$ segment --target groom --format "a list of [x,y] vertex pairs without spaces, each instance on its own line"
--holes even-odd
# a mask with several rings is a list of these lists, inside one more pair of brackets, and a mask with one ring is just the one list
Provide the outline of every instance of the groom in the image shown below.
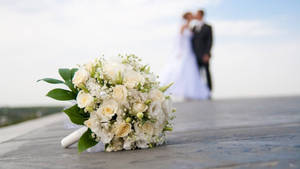
[[211,51],[213,39],[212,32],[212,27],[204,22],[203,20],[204,14],[205,14],[203,10],[199,10],[194,17],[197,22],[196,22],[195,26],[192,27],[193,34],[192,41],[192,47],[197,59],[198,65],[200,69],[204,68],[205,70],[208,87],[212,92],[212,83],[211,76],[209,68],[209,63],[211,56]]

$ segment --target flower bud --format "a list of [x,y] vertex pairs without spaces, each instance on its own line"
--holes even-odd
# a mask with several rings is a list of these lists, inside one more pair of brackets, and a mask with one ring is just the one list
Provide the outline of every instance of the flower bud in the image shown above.
[[150,105],[152,101],[153,100],[149,99],[145,101],[146,106],[147,105]]
[[140,119],[141,119],[145,116],[144,115],[142,112],[138,112],[140,113],[137,113],[137,117]]
[[133,120],[129,117],[127,117],[125,121],[127,122],[125,123],[129,123]]

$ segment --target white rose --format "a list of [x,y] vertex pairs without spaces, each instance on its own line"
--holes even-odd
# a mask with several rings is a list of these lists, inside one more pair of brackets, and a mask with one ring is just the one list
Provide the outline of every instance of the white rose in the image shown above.
[[109,143],[109,145],[106,149],[107,152],[116,151],[122,150],[122,148],[123,148],[121,139],[118,138],[114,138],[111,143],[110,145]]
[[142,125],[143,132],[147,135],[152,136],[153,135],[154,127],[154,125],[150,122],[148,121]]
[[113,139],[114,135],[110,130],[103,128],[105,127],[100,127],[98,131],[94,133],[99,137],[100,137],[102,143],[106,144],[107,143],[108,143]]
[[102,143],[106,144],[110,142],[114,136],[114,134],[109,131],[105,130],[107,129],[103,129],[102,129],[100,134],[99,132],[99,136],[100,138]]
[[92,96],[88,93],[83,92],[85,91],[80,91],[77,96],[76,100],[77,100],[78,107],[82,108],[90,106],[93,104],[94,100],[93,96]]
[[107,123],[101,124],[103,123],[99,123],[99,120],[97,116],[93,113],[91,113],[91,115],[89,119],[84,122],[84,125],[91,129],[93,133],[95,133],[97,137],[98,137],[102,140],[100,141],[105,144],[110,142],[112,139],[114,135],[109,129],[109,127],[106,127]]
[[124,139],[124,142],[123,147],[125,150],[129,150],[133,148],[134,142],[135,140],[132,138],[128,137]]
[[148,107],[148,106],[143,103],[134,103],[132,107],[133,111],[134,115],[135,114],[146,111]]
[[156,124],[153,131],[153,135],[158,136],[160,136],[165,126],[165,123],[161,123],[163,124]]
[[103,122],[104,121],[107,121],[111,119],[113,115],[114,116],[117,112],[119,108],[117,102],[111,99],[109,100],[105,100],[98,110],[96,112],[97,116],[101,118]]
[[137,140],[150,140],[152,137],[154,130],[154,125],[150,122],[149,121],[143,124],[139,123],[135,123],[134,126],[135,133],[136,139]]
[[124,73],[125,67],[123,64],[116,62],[105,62],[103,66],[103,70],[105,75],[110,79],[114,81],[116,80],[120,72],[122,75],[123,71]]
[[139,73],[133,70],[128,70],[125,72],[124,79],[124,84],[127,88],[131,89],[135,87],[139,83],[143,84],[145,81],[144,77]]
[[90,62],[84,65],[86,70],[90,73],[92,73],[95,65],[94,62]]
[[115,136],[118,137],[124,137],[128,135],[131,131],[131,125],[132,124],[128,123],[123,122],[125,123],[121,123],[115,126]]
[[167,115],[171,113],[172,111],[172,100],[170,99],[165,99],[162,104],[162,108],[163,112]]
[[113,99],[114,99],[120,103],[124,103],[126,101],[127,97],[127,90],[125,86],[121,85],[118,85],[113,88],[113,93],[112,95]]
[[162,101],[166,98],[164,98],[164,95],[160,90],[156,89],[154,89],[150,91],[149,96],[152,101]]
[[161,102],[155,101],[157,102],[152,102],[149,107],[148,111],[150,116],[156,119],[158,121],[155,123],[161,124],[165,122],[166,120],[166,116],[163,112],[161,104]]
[[142,149],[150,147],[148,146],[148,142],[145,140],[139,140],[136,142],[136,146],[139,148],[143,148]]
[[81,68],[81,69],[78,70],[75,74],[72,80],[73,84],[78,87],[80,84],[84,84],[88,79],[89,78],[89,74],[86,70]]
[[89,128],[93,128],[93,124],[94,122],[92,118],[87,119],[89,120],[84,121],[84,125],[88,127]]

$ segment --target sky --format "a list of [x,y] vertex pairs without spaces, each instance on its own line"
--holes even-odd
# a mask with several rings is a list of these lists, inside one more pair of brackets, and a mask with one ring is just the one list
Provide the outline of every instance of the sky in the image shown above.
[[47,105],[62,104],[44,96],[47,92],[56,86],[43,83],[35,83],[39,79],[45,77],[59,78],[57,69],[64,67],[73,67],[79,64],[85,63],[101,55],[110,56],[133,53],[143,58],[144,62],[151,65],[154,72],[160,73],[168,61],[167,60],[174,50],[175,40],[178,35],[183,12],[190,11],[194,12],[199,9],[205,9],[206,13],[205,21],[213,26],[214,36],[211,65],[214,85],[213,98],[218,99],[232,98],[281,96],[300,95],[300,79],[298,74],[300,70],[300,59],[298,49],[300,45],[300,25],[298,21],[300,17],[300,1],[294,0],[192,0],[185,1],[179,0],[93,0],[0,0],[0,55],[1,59],[0,66],[1,79],[0,88],[0,106],[14,106]]

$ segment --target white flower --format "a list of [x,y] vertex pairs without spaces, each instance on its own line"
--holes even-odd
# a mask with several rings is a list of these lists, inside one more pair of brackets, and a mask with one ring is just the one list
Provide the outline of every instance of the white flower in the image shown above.
[[157,145],[162,145],[165,141],[166,138],[165,135],[160,134],[160,135],[155,137],[156,146]]
[[103,127],[95,115],[91,114],[90,118],[84,122],[85,125],[89,128],[90,128],[92,132],[96,134],[96,136],[100,138],[101,142],[105,144],[110,142],[112,139],[114,135],[109,129],[110,128],[104,126],[108,123],[104,123]]
[[157,80],[156,76],[155,75],[151,73],[152,74],[145,74],[145,79],[146,77],[149,81],[154,82]]
[[101,117],[102,122],[106,122],[112,118],[112,116],[114,116],[119,110],[118,103],[115,101],[111,99],[109,100],[105,100],[100,107],[96,112],[97,115],[100,119]]
[[154,131],[154,126],[151,122],[147,122],[143,124],[143,125],[139,123],[135,123],[134,126],[135,133],[137,141],[138,140],[146,140],[146,141],[151,139]]
[[124,137],[128,135],[131,131],[131,124],[129,123],[124,123],[126,122],[118,124],[115,126],[115,136],[118,137]]
[[123,71],[124,73],[125,67],[123,64],[116,62],[110,62],[108,61],[104,63],[103,68],[104,74],[110,79],[114,81],[116,80],[120,72],[122,75]]
[[122,145],[122,141],[118,138],[114,138],[111,143],[106,149],[106,151],[110,152],[113,151],[117,151],[122,150],[123,146]]
[[85,92],[81,90],[78,94],[76,99],[77,101],[78,107],[82,108],[87,107],[92,105],[94,100],[93,95],[92,97],[89,93],[85,93]]
[[161,124],[165,122],[166,120],[166,115],[163,113],[161,105],[161,102],[155,101],[157,102],[152,102],[149,107],[148,111],[149,115],[157,120],[157,122],[155,123]]
[[86,87],[92,96],[94,96],[98,98],[101,98],[102,94],[101,96],[102,93],[100,92],[102,92],[101,87],[96,81],[95,79],[91,78],[86,82]]
[[164,99],[164,95],[161,91],[157,89],[154,89],[150,91],[149,96],[152,101],[163,101]]
[[136,113],[141,113],[147,110],[148,106],[143,103],[134,103],[132,107],[133,112],[131,113],[138,114]]
[[164,123],[158,124],[160,123],[155,123],[154,130],[153,131],[153,135],[158,136],[160,136],[166,124]]
[[145,140],[138,140],[136,143],[137,147],[143,149],[148,148],[149,147],[147,141]]
[[112,132],[104,128],[100,128],[102,129],[98,131],[100,132],[95,133],[98,134],[96,135],[100,137],[102,143],[106,144],[107,143],[108,143],[113,139],[114,135]]
[[73,84],[78,87],[79,85],[83,84],[87,81],[89,77],[89,73],[84,69],[80,68],[75,74],[72,80]]
[[125,72],[124,79],[124,84],[127,88],[131,89],[135,87],[139,83],[143,84],[145,81],[144,77],[138,72],[130,69],[129,69]]
[[92,121],[94,120],[91,118],[87,119],[89,120],[84,121],[84,125],[88,127],[89,128],[94,128],[93,125],[94,124],[96,123]]
[[126,137],[125,139],[124,137],[124,142],[123,147],[125,150],[129,150],[132,149],[135,141],[134,139],[130,137]]
[[93,71],[95,64],[94,62],[90,62],[84,65],[86,70],[90,73],[92,73],[94,70]]
[[154,127],[154,125],[150,122],[149,121],[145,122],[142,126],[143,132],[147,135],[152,136],[153,135]]
[[112,96],[113,98],[114,99],[120,103],[122,103],[126,101],[127,97],[127,90],[125,86],[121,85],[118,85],[114,87],[113,90]]
[[162,104],[162,109],[165,114],[168,115],[172,112],[172,100],[170,99],[165,99]]

